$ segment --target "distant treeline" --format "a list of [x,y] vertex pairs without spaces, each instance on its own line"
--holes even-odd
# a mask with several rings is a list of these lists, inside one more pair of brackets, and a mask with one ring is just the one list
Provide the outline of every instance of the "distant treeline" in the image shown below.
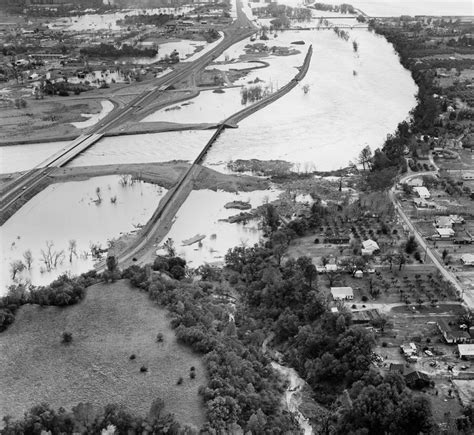
[[348,4],[334,5],[322,3],[314,3],[312,6],[314,9],[323,11],[338,12],[345,14],[354,14],[357,12],[356,11],[352,5]]
[[101,45],[82,48],[80,51],[81,55],[90,57],[109,58],[132,57],[155,57],[158,52],[156,49],[148,48],[141,49],[135,48],[125,44],[119,49],[114,46],[110,44],[106,44],[102,43]]
[[159,14],[149,15],[142,14],[140,15],[126,16],[121,20],[117,20],[117,24],[121,26],[144,25],[149,25],[162,26],[169,21],[174,19],[174,15],[170,14],[163,14]]

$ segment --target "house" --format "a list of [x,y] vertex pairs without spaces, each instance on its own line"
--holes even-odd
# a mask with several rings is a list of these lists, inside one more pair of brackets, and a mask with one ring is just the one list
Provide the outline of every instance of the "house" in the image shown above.
[[474,254],[468,253],[464,254],[462,254],[460,258],[461,263],[466,266],[474,266]]
[[412,187],[419,187],[423,186],[423,180],[420,178],[413,178],[409,180],[408,180],[406,184]]
[[326,264],[325,268],[326,270],[326,272],[337,272],[338,270],[338,266],[339,265],[331,263],[333,264]]
[[458,350],[460,358],[465,359],[474,359],[474,344],[458,344]]
[[354,277],[360,279],[364,278],[363,277],[363,272],[362,270],[358,270],[354,273]]
[[437,324],[438,328],[447,343],[450,344],[466,343],[470,342],[470,335],[468,332],[460,330],[453,330],[449,324],[443,319],[438,319]]
[[404,376],[406,384],[411,388],[414,389],[421,389],[430,386],[432,382],[430,378],[426,373],[418,371],[414,371],[409,373]]
[[448,239],[452,238],[455,234],[455,231],[451,228],[437,228],[436,230],[438,234],[441,239]]
[[367,310],[353,311],[352,312],[352,320],[353,324],[364,324],[371,323],[381,318],[379,311],[376,309],[365,309]]
[[353,289],[350,287],[331,287],[330,291],[332,296],[334,300],[352,300],[354,297],[353,293]]
[[369,239],[361,243],[363,247],[361,251],[363,256],[364,255],[372,255],[378,251],[380,250],[379,245],[373,240]]
[[451,218],[448,216],[440,216],[436,218],[435,223],[435,227],[438,228],[452,228],[453,223]]
[[423,186],[416,186],[413,188],[420,198],[424,199],[428,199],[430,198],[430,194],[427,188]]
[[407,357],[409,357],[415,355],[416,355],[417,351],[416,346],[414,348],[411,344],[404,344],[400,345],[400,350],[403,355]]
[[389,371],[399,373],[402,375],[404,374],[404,368],[405,370],[404,364],[396,363],[391,363],[389,369]]

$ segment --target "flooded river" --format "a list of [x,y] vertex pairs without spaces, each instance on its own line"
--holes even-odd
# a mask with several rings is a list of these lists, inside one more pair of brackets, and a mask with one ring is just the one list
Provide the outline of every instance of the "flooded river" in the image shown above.
[[[78,182],[68,182],[51,185],[37,195],[26,204],[0,228],[1,252],[0,295],[5,292],[6,287],[11,281],[10,264],[16,260],[23,260],[24,251],[31,250],[33,261],[31,269],[20,274],[23,280],[29,279],[34,285],[45,285],[62,273],[69,272],[77,274],[90,270],[94,262],[90,254],[91,244],[107,248],[107,241],[118,237],[122,234],[135,230],[137,225],[143,225],[148,221],[166,190],[158,186],[142,182],[122,186],[120,176],[104,176]],[[57,267],[49,271],[42,259],[42,250],[47,253],[47,242],[53,242],[52,253],[64,251],[58,260]],[[76,253],[69,262],[69,240],[76,240]],[[102,201],[98,204],[97,188]]]
[[[352,42],[339,39],[332,30],[285,32],[285,39],[302,40],[306,41],[305,49],[312,43],[314,51],[309,70],[301,84],[277,101],[242,121],[237,130],[226,130],[211,149],[206,162],[210,165],[237,159],[282,159],[310,168],[321,170],[331,170],[346,166],[350,160],[354,161],[362,148],[368,145],[373,149],[382,145],[387,134],[394,132],[399,122],[408,118],[410,110],[416,105],[416,87],[409,72],[402,67],[392,46],[383,38],[364,30],[358,29],[350,32],[351,38],[358,43],[358,53],[353,52]],[[284,58],[288,69],[293,68],[295,55]],[[305,84],[309,89],[307,93],[302,90]]]

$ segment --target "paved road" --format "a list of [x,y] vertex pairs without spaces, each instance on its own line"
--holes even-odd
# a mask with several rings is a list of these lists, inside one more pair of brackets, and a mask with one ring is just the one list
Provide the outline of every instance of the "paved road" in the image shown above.
[[237,19],[229,28],[223,31],[224,36],[218,45],[193,62],[178,65],[175,71],[155,80],[152,87],[141,94],[124,106],[116,108],[99,123],[91,127],[87,132],[80,136],[54,155],[47,159],[31,170],[14,179],[2,188],[0,199],[0,225],[18,210],[21,205],[41,190],[45,186],[45,181],[57,168],[65,165],[99,140],[105,132],[125,122],[136,110],[155,102],[162,92],[171,85],[189,77],[203,68],[232,45],[256,32],[255,28],[242,11],[240,2],[238,2]]
[[[474,295],[464,289],[456,278],[445,266],[438,256],[427,243],[426,241],[414,225],[403,209],[396,197],[395,190],[395,185],[389,191],[389,196],[394,206],[396,211],[415,237],[418,243],[424,250],[445,279],[453,284],[456,289],[463,297],[465,303],[470,309],[474,309]],[[411,179],[426,175],[437,175],[437,172],[433,171],[426,172],[421,172],[409,174],[403,177],[399,181],[400,184],[404,184]]]

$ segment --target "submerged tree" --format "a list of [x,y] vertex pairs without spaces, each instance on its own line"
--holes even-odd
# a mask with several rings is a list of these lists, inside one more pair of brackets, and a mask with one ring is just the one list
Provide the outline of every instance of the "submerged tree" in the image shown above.
[[23,253],[23,256],[25,263],[27,269],[30,270],[33,262],[33,258],[31,250],[28,250]]
[[77,259],[77,253],[76,248],[77,250],[77,244],[76,240],[72,239],[70,240],[69,241],[68,249],[69,255],[69,261],[72,262],[72,258],[73,254]]
[[18,273],[21,273],[25,268],[25,267],[24,263],[20,260],[14,260],[10,265],[10,271],[12,280],[16,280],[15,279]]

